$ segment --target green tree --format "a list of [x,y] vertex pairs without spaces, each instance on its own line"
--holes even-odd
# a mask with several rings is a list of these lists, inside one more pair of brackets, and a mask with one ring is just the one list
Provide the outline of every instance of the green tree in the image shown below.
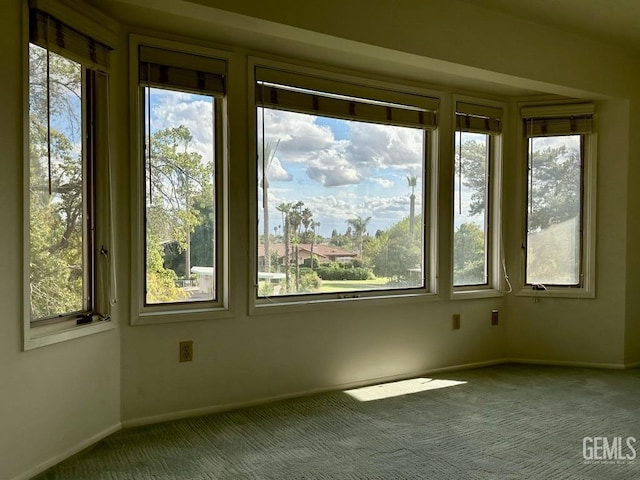
[[290,229],[291,231],[290,222],[290,214],[293,204],[284,202],[279,204],[276,208],[282,215],[283,232],[285,253],[283,264],[284,262],[285,283],[284,288],[285,292],[289,292],[291,288],[290,283],[290,242],[291,236]]
[[484,232],[474,223],[464,223],[459,226],[454,233],[454,246],[453,279],[454,285],[475,285],[482,284],[486,281],[485,264],[485,243]]
[[[190,236],[190,251],[191,265],[200,266],[214,266],[214,251],[215,231],[214,224],[213,205],[202,204],[200,201],[195,201],[193,206],[200,214],[201,222],[195,226],[193,232]],[[164,246],[164,267],[173,270],[178,276],[189,277],[189,272],[186,271],[186,250],[181,250],[175,241]]]
[[[213,166],[211,162],[204,162],[201,155],[189,148],[193,138],[187,127],[181,126],[156,131],[152,136],[151,145],[151,154],[147,160],[149,186],[147,193],[147,299],[160,295],[178,296],[178,291],[170,294],[153,292],[154,286],[159,285],[166,289],[166,282],[161,281],[156,277],[168,278],[163,271],[167,266],[163,260],[162,265],[154,264],[154,257],[158,251],[163,251],[162,245],[168,242],[176,242],[179,253],[184,251],[184,271],[186,277],[190,276],[191,258],[191,235],[197,227],[204,222],[207,214],[211,223],[213,216],[213,191],[212,178]],[[179,290],[185,299],[187,294]]]
[[462,181],[463,185],[471,190],[471,199],[469,207],[468,216],[483,215],[486,204],[486,185],[487,177],[486,173],[487,149],[485,143],[471,139],[464,142],[461,147],[462,160],[462,170],[461,172],[459,162],[456,162],[456,175],[462,175]]
[[530,205],[528,219],[529,231],[544,229],[579,216],[580,208],[580,155],[578,150],[563,145],[558,147],[533,150],[533,155],[530,161],[529,199]]
[[180,301],[186,298],[185,292],[176,285],[177,276],[175,271],[164,266],[165,258],[165,252],[158,238],[151,231],[147,237],[147,252],[146,256],[147,276],[147,285],[146,300],[150,303],[159,303]]
[[533,138],[529,157],[528,200],[527,221],[528,233],[527,238],[526,281],[532,283],[575,284],[579,281],[580,245],[580,225],[581,161],[577,136],[563,139],[563,145],[545,146],[547,139]]
[[[530,164],[529,190],[529,199],[531,203],[529,211],[529,230],[544,229],[551,225],[560,223],[576,216],[579,211],[580,193],[580,155],[578,150],[563,145],[558,147],[549,147],[541,149],[534,149]],[[468,215],[473,216],[483,213],[486,205],[486,146],[481,142],[474,140],[466,140],[462,146],[463,184],[471,190],[471,200]]]
[[349,234],[342,234],[338,233],[336,229],[333,229],[331,237],[329,241],[330,245],[341,248],[352,248],[352,240],[350,237],[350,229],[348,230]]
[[[83,157],[81,149],[82,127],[82,69],[80,65],[54,53],[47,56],[45,49],[29,44],[29,153],[30,157],[29,188],[30,255],[29,260],[30,290],[30,312],[33,319],[75,312],[83,309],[83,272],[88,267],[84,263],[83,232],[85,219],[83,209]],[[47,60],[50,70],[47,76]]]
[[[305,206],[303,202],[299,201],[295,203],[290,203],[283,202],[276,207],[282,216],[283,232],[283,238],[285,250],[283,265],[285,276],[285,283],[281,291],[282,293],[301,292],[306,290],[310,284],[308,280],[316,277],[301,273],[300,267],[299,248],[300,243],[311,243],[311,256],[313,256],[313,250],[316,237],[315,230],[321,223],[313,221],[313,214],[311,210]],[[294,268],[294,273],[292,276],[292,264]]]
[[372,217],[363,218],[359,216],[351,219],[346,220],[346,222],[353,230],[353,236],[357,245],[359,254],[361,259],[363,258],[364,254],[363,246],[364,242],[364,236],[366,232],[366,228],[368,224]]
[[[373,271],[376,276],[390,277],[404,282],[410,278],[412,269],[422,269],[422,244],[419,231],[410,232],[410,220],[405,218],[384,231],[380,231],[366,243],[365,256],[373,265]],[[422,217],[418,215],[416,219],[418,220]]]
[[413,233],[414,229],[415,217],[415,189],[417,185],[417,176],[412,174],[407,176],[408,185],[411,189],[410,202],[410,214],[409,218],[410,223],[409,227],[410,229],[410,233]]
[[214,219],[213,204],[201,203],[201,201],[194,201],[194,208],[199,211],[201,220],[199,224],[195,226],[191,239],[191,257],[193,265],[202,266],[214,266],[214,259],[213,255],[214,251],[213,245],[215,232],[214,223]]
[[313,271],[314,267],[315,260],[314,253],[314,247],[316,240],[316,228],[320,227],[320,222],[315,221],[311,219],[311,239],[310,246],[311,244],[310,252],[311,268]]

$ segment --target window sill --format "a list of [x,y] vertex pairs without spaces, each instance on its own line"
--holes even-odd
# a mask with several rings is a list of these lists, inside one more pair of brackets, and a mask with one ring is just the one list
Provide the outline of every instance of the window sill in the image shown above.
[[136,315],[132,316],[131,326],[161,324],[213,320],[227,318],[234,316],[229,308],[207,308],[187,310],[171,310],[148,312],[141,312]]
[[24,350],[26,351],[90,335],[114,329],[116,325],[111,321],[98,320],[86,325],[76,325],[75,321],[67,321],[53,324],[34,327],[26,325],[24,335]]
[[266,315],[279,313],[294,312],[313,310],[317,311],[322,310],[341,308],[385,306],[399,304],[431,302],[441,300],[440,296],[434,293],[410,293],[386,295],[366,296],[353,296],[359,294],[355,292],[344,293],[344,298],[338,298],[334,297],[325,299],[281,299],[277,297],[268,299],[264,297],[254,301],[250,309],[250,315]]
[[531,297],[535,299],[548,298],[560,298],[593,299],[595,298],[595,291],[584,288],[560,288],[548,287],[547,290],[534,290],[530,287],[522,287],[516,294],[516,296],[525,297]]
[[507,293],[500,290],[492,288],[476,289],[469,289],[465,290],[461,289],[456,289],[455,286],[450,298],[452,300],[466,300],[470,299],[491,298],[502,297]]

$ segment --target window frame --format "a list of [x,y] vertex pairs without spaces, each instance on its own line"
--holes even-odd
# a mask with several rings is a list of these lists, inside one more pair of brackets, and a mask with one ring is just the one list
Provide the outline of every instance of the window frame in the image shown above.
[[[522,234],[520,244],[522,252],[520,266],[521,279],[517,296],[533,297],[537,299],[546,297],[595,299],[596,221],[597,172],[597,115],[594,103],[559,103],[555,104],[523,103],[518,105],[521,109],[518,138],[522,172],[522,204],[521,208],[522,224],[521,230]],[[527,242],[528,176],[529,153],[528,148],[530,136],[525,127],[525,118],[569,118],[583,115],[591,115],[593,128],[590,133],[581,133],[582,162],[581,175],[581,236],[579,272],[582,278],[579,285],[546,285],[544,290],[535,289],[533,284],[526,284]],[[551,136],[563,136],[562,132]],[[564,135],[573,135],[571,132]]]
[[502,200],[503,196],[503,147],[504,139],[508,132],[509,119],[507,105],[502,102],[463,95],[453,95],[452,100],[453,110],[452,114],[453,154],[453,162],[457,161],[455,144],[458,132],[456,116],[457,104],[461,103],[470,106],[477,106],[479,111],[500,109],[502,112],[500,117],[501,129],[500,133],[491,134],[487,132],[487,144],[488,160],[487,173],[488,177],[486,217],[487,225],[485,235],[487,239],[486,255],[487,283],[475,285],[454,285],[453,269],[454,261],[455,205],[454,197],[455,168],[452,164],[451,243],[451,300],[497,297],[506,295],[505,286],[507,277],[504,257]]
[[214,213],[215,217],[214,262],[216,269],[216,294],[213,300],[167,303],[147,304],[146,297],[146,185],[144,145],[141,134],[145,126],[143,89],[138,77],[139,61],[139,47],[144,46],[166,51],[171,56],[188,55],[199,55],[226,63],[228,73],[229,53],[201,46],[141,35],[131,34],[129,44],[130,72],[135,72],[130,75],[131,155],[135,160],[132,164],[131,177],[132,205],[132,250],[134,261],[132,267],[131,325],[140,325],[194,321],[219,318],[226,318],[232,315],[229,298],[229,260],[228,169],[227,134],[228,130],[227,109],[227,93],[222,96],[213,95],[215,112],[214,139],[215,146],[214,173]]
[[[422,190],[423,244],[424,286],[415,288],[286,295],[262,297],[258,296],[258,247],[260,233],[258,225],[258,162],[250,162],[250,173],[252,181],[250,204],[251,232],[249,245],[250,251],[250,299],[249,314],[255,315],[316,309],[333,308],[338,304],[348,307],[361,306],[363,301],[370,305],[385,305],[398,303],[431,301],[439,299],[438,284],[437,238],[438,208],[438,128],[436,119],[436,128],[424,130],[425,145],[424,149]],[[258,144],[258,109],[260,102],[256,95],[256,68],[263,68],[284,76],[307,77],[309,90],[330,91],[327,86],[344,84],[348,93],[332,91],[337,95],[343,94],[358,98],[368,98],[364,92],[379,90],[393,97],[394,94],[426,97],[439,102],[441,94],[421,88],[411,87],[385,80],[373,80],[353,74],[336,73],[330,70],[302,64],[289,59],[282,61],[249,56],[248,66],[249,124],[251,131],[249,146],[251,152],[255,152]],[[439,112],[436,108],[434,116],[439,117]]]
[[[111,300],[115,298],[113,271],[110,266],[111,230],[111,217],[109,199],[110,181],[105,179],[109,161],[106,145],[108,141],[108,115],[109,103],[104,94],[108,88],[107,74],[99,74],[95,72],[96,65],[77,57],[78,38],[73,38],[71,51],[56,52],[54,48],[49,50],[80,65],[82,70],[81,85],[83,96],[81,105],[82,141],[83,217],[83,257],[87,263],[83,271],[83,310],[32,320],[30,308],[30,218],[31,214],[30,199],[30,57],[29,50],[31,44],[38,45],[29,36],[35,16],[34,9],[61,22],[66,33],[99,42],[108,49],[117,42],[114,23],[106,16],[89,6],[81,13],[54,0],[43,4],[23,2],[23,157],[23,350],[25,351],[113,329],[115,325],[111,320]],[[101,260],[98,247],[108,255],[109,262]]]

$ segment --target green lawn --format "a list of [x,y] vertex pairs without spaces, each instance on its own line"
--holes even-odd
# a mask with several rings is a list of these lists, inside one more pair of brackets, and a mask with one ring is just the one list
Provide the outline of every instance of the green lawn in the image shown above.
[[320,292],[333,292],[365,290],[382,289],[386,288],[386,284],[390,279],[386,277],[381,277],[371,280],[323,280]]

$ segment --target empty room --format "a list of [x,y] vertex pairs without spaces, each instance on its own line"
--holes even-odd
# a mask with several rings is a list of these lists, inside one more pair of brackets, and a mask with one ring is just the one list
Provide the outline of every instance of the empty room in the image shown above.
[[4,480],[49,479],[334,479],[640,478],[640,228],[640,136],[633,133],[640,124],[640,6],[633,0],[433,0],[292,2],[284,0],[5,0],[0,4],[2,196],[0,340],[0,478]]

